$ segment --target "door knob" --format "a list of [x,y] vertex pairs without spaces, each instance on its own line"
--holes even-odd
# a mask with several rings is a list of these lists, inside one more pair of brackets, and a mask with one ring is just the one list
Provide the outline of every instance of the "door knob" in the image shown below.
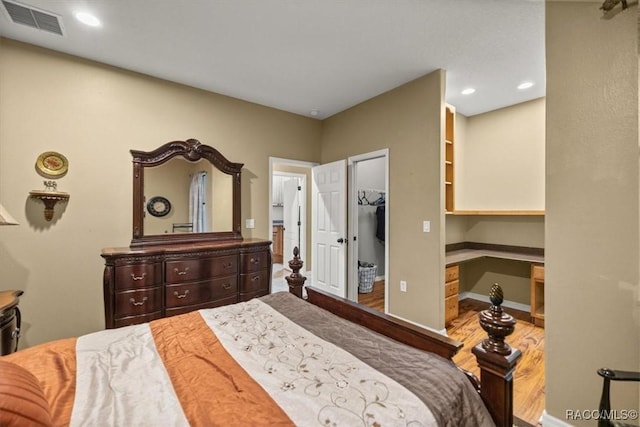
[[337,242],[340,243],[344,243],[345,241],[345,239],[341,238],[337,239]]

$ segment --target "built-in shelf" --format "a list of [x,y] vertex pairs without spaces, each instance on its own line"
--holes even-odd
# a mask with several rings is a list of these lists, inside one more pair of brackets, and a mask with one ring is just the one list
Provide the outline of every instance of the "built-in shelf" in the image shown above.
[[454,131],[455,109],[451,106],[447,105],[445,109],[445,143],[444,150],[445,188],[445,209],[446,213],[455,211],[454,200],[454,181],[455,177],[454,168],[454,142],[455,138]]

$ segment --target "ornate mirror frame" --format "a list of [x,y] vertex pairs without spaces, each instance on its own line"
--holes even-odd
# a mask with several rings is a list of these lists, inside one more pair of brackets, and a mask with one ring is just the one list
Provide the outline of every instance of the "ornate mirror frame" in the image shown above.
[[[237,240],[242,239],[241,230],[241,184],[241,170],[244,164],[230,162],[215,148],[202,144],[197,139],[189,139],[185,141],[175,141],[167,143],[150,152],[131,150],[133,166],[133,235],[131,243],[131,248],[156,245],[179,244],[208,241],[229,240]],[[190,161],[207,160],[220,171],[232,176],[232,231],[217,232],[144,235],[143,223],[145,206],[144,199],[144,174],[145,168],[160,165],[177,156],[181,156]]]

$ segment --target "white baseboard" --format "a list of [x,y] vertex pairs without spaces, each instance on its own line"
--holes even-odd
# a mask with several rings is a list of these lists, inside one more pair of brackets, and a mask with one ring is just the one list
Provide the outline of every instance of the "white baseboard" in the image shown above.
[[383,275],[381,276],[376,276],[374,280],[376,281],[380,281],[385,280],[385,276]]
[[[484,302],[490,303],[490,300],[488,296],[471,292],[463,292],[459,294],[459,301],[464,299],[469,298],[477,300]],[[526,312],[530,312],[530,305],[520,303],[506,300],[504,300],[502,306]]]
[[543,412],[539,420],[543,427],[572,427],[572,425],[567,423],[564,421],[550,415],[545,411],[547,410],[543,410]]

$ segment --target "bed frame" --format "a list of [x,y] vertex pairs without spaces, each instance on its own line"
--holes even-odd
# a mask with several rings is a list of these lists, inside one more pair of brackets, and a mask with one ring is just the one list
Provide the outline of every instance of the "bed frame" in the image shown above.
[[[513,426],[513,372],[522,353],[517,349],[512,349],[503,339],[512,333],[516,323],[513,317],[503,312],[502,306],[503,298],[502,289],[495,283],[490,292],[492,306],[478,315],[481,325],[489,337],[472,349],[480,369],[480,382],[473,374],[462,369],[478,392],[497,426]],[[307,301],[345,319],[364,326],[372,330],[395,340],[419,349],[437,354],[452,361],[453,356],[463,347],[462,343],[435,332],[423,329],[404,321],[313,287],[305,287],[308,296]],[[286,277],[290,292],[301,298],[305,277],[299,274],[302,263],[294,248],[294,259],[289,263],[294,273]]]

